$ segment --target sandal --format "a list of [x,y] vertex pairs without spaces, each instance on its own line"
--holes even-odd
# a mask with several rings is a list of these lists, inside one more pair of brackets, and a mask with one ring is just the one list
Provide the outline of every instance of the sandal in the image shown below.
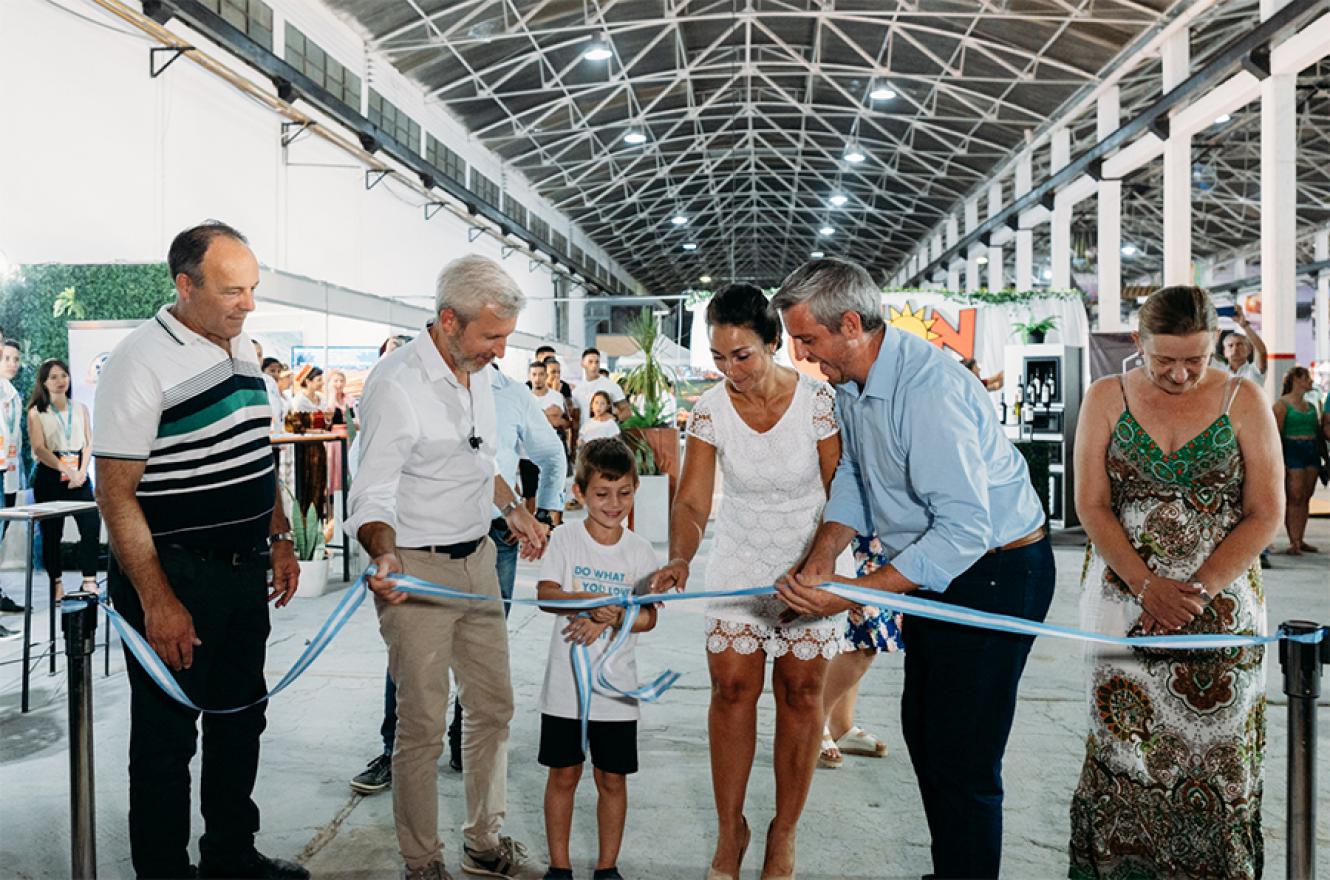
[[886,743],[856,725],[850,728],[835,744],[843,754],[877,758],[885,757],[889,751]]
[[844,762],[844,758],[835,741],[831,736],[829,730],[824,728],[824,734],[821,744],[821,749],[817,761],[817,768],[832,769],[840,768]]
[[98,583],[97,578],[84,578],[81,585],[81,590],[84,592],[88,592],[94,594],[99,594]]

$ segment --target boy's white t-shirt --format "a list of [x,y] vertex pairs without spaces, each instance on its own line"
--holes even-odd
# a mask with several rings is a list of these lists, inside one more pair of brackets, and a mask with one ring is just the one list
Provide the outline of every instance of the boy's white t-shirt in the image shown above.
[[[586,530],[585,519],[566,523],[553,531],[540,566],[538,581],[556,581],[564,591],[603,593],[625,596],[632,595],[634,585],[657,569],[656,557],[650,542],[625,528],[616,545],[608,546],[596,542]],[[578,697],[571,656],[571,644],[562,633],[569,623],[569,616],[561,614],[554,618],[541,701],[541,711],[552,716],[575,719],[579,717]],[[636,720],[640,717],[637,700],[593,691],[589,718],[598,721]],[[607,678],[623,691],[638,687],[635,657],[636,634],[630,634],[607,668]],[[588,657],[594,669],[618,631],[608,627],[604,634],[588,648]]]
[[612,405],[626,399],[621,387],[609,377],[602,376],[594,380],[580,382],[573,388],[572,395],[574,403],[580,410],[579,426],[585,426],[591,417],[591,399],[596,392],[603,391],[608,394]]

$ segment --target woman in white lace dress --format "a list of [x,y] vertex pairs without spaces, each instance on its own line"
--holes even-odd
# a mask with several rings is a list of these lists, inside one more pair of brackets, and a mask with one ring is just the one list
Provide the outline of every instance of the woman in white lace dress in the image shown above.
[[[735,284],[715,297],[706,310],[712,354],[725,380],[699,397],[689,420],[684,467],[671,517],[670,562],[656,574],[653,589],[683,589],[708,520],[718,464],[724,488],[705,580],[707,590],[768,586],[801,560],[816,529],[841,450],[831,387],[773,362],[781,337],[781,321],[757,287]],[[773,595],[707,602],[707,649],[712,688],[708,720],[713,783],[719,826],[717,847],[707,877],[711,880],[736,878],[751,833],[742,809],[756,744],[757,702],[764,688],[766,659],[772,658],[777,722],[772,756],[776,778],[776,813],[768,832],[762,878],[793,877],[796,825],[807,795],[819,749],[823,723],[822,688],[828,662],[837,654],[844,618],[793,618]]]

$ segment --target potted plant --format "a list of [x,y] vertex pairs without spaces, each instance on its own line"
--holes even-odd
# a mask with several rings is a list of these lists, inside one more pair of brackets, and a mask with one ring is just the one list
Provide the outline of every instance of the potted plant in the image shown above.
[[1027,344],[1039,344],[1044,342],[1048,331],[1055,328],[1057,323],[1056,316],[1049,316],[1035,321],[1031,315],[1031,320],[1025,324],[1018,323],[1014,325],[1013,335],[1022,334]]
[[300,578],[296,597],[312,598],[325,594],[328,586],[328,561],[324,528],[313,504],[302,514],[297,504],[293,504],[291,523],[296,556],[300,569]]
[[671,424],[670,409],[667,405],[675,397],[672,372],[655,358],[655,348],[661,336],[655,317],[649,308],[644,308],[629,328],[629,334],[642,352],[643,362],[629,371],[621,381],[633,414],[621,424],[623,438],[635,455],[641,482],[635,507],[633,528],[653,543],[668,540],[669,512],[678,476],[679,462],[678,430]]

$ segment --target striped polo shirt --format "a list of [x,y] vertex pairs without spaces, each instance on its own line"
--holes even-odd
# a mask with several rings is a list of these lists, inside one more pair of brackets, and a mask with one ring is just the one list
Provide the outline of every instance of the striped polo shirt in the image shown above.
[[277,492],[269,439],[271,411],[259,364],[249,337],[243,333],[230,341],[232,355],[180,323],[165,306],[115,347],[99,376],[96,397],[93,454],[98,458],[132,459],[147,462],[136,494],[154,538],[166,543],[225,549],[246,549],[265,543]]

